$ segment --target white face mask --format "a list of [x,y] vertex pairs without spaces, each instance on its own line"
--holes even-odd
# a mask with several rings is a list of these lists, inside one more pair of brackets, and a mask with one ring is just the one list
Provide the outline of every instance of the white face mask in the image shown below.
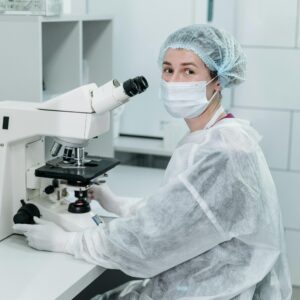
[[[160,92],[159,97],[164,101],[164,105],[169,114],[176,118],[187,118],[187,119],[196,117],[202,114],[205,110],[209,104],[209,102],[206,96],[206,86],[216,78],[214,78],[208,82],[204,81],[192,82],[167,82],[163,80],[161,81]],[[213,95],[210,100],[212,100],[218,92],[216,91]]]

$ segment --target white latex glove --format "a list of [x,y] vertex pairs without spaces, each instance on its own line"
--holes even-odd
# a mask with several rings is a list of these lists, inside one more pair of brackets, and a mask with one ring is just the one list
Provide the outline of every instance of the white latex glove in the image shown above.
[[128,216],[135,211],[142,199],[143,198],[126,197],[118,196],[112,192],[107,183],[102,183],[99,185],[93,185],[89,190],[89,197],[97,201],[104,209],[117,215],[124,217]]
[[75,232],[67,232],[63,229],[57,225],[55,223],[43,220],[37,217],[33,217],[36,224],[14,224],[13,229],[24,234],[27,238],[29,246],[36,249],[57,252],[61,252],[70,254],[72,253],[71,248],[72,242],[76,234]]

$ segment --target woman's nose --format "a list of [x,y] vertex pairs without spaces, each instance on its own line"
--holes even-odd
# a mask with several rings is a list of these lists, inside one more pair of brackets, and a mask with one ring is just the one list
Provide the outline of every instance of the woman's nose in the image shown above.
[[182,79],[179,72],[175,72],[171,75],[173,76],[170,76],[169,81],[174,82],[178,82],[182,81]]

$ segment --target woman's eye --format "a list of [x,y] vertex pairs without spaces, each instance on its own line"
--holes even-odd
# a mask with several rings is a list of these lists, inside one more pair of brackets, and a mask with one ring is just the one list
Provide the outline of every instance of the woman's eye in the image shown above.
[[164,68],[166,69],[163,69],[163,73],[166,73],[171,74],[173,72],[172,69],[168,68]]
[[188,76],[189,75],[195,74],[195,72],[194,71],[190,69],[186,69],[185,72]]

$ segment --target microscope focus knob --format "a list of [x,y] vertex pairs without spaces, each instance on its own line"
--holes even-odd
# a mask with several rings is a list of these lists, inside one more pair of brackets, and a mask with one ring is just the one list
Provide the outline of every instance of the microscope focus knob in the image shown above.
[[33,204],[29,203],[25,203],[25,201],[23,200],[21,200],[22,206],[18,211],[13,218],[14,223],[17,224],[35,224],[33,217],[35,216],[40,218],[40,212],[38,208]]
[[47,195],[51,194],[55,191],[55,187],[52,185],[47,186],[44,190],[44,191]]

